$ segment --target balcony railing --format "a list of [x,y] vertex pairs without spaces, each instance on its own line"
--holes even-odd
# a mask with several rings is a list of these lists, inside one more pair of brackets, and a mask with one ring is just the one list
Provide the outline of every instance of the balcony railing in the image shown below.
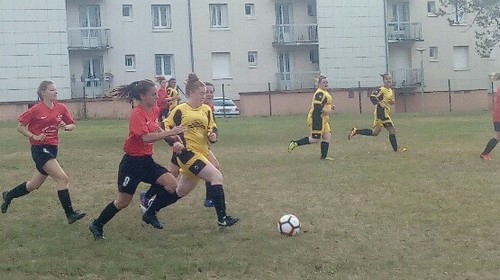
[[387,24],[387,34],[388,38],[386,39],[390,42],[407,41],[423,41],[422,34],[422,27],[421,23],[403,22],[392,22]]
[[421,73],[421,69],[393,69],[389,71],[392,77],[393,81],[393,83],[395,88],[400,88],[417,87],[421,85],[422,79]]
[[315,78],[319,77],[320,71],[310,71],[308,72],[292,72],[276,73],[277,81],[277,90],[287,90],[306,89],[310,89],[315,87]]
[[111,47],[110,42],[110,29],[102,28],[92,28],[82,27],[80,28],[68,28],[68,49],[72,50],[101,49],[107,49]]
[[283,24],[281,25],[273,25],[274,33],[274,37],[273,46],[282,45],[318,45],[318,31],[317,24]]

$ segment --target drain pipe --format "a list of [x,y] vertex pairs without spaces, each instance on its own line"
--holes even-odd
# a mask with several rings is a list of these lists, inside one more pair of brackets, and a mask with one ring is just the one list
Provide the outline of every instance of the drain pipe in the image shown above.
[[195,72],[194,69],[194,54],[193,37],[192,20],[191,1],[192,0],[188,0],[188,13],[189,31],[189,43],[190,47],[191,65],[191,72]]

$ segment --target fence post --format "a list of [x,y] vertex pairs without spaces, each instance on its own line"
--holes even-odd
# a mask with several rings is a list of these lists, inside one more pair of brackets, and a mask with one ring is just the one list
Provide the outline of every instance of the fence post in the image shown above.
[[222,112],[223,110],[223,115],[224,119],[226,117],[225,102],[225,86],[224,84],[220,85],[222,86],[222,93],[223,101],[222,108],[223,106]]
[[452,101],[451,97],[452,99],[451,94],[451,81],[452,80],[448,79],[448,89],[449,97],[448,95],[449,99],[449,111],[452,112]]
[[83,90],[83,116],[84,120],[87,120],[87,107],[86,88],[84,83]]
[[362,110],[361,97],[361,83],[362,82],[358,81],[358,101],[359,109],[359,113],[362,114]]
[[269,115],[272,116],[272,107],[271,92],[271,83],[268,83],[268,91],[269,107]]

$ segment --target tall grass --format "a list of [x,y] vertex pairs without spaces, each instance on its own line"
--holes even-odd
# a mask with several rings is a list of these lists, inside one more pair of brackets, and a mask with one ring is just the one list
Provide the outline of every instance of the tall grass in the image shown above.
[[[462,115],[454,114],[425,115],[403,114],[395,116],[399,144],[408,148],[406,153],[392,153],[386,131],[377,137],[356,136],[348,142],[347,133],[352,126],[371,127],[371,115],[332,115],[333,137],[330,150],[333,162],[319,160],[319,144],[299,147],[289,155],[286,150],[289,140],[307,136],[305,116],[219,119],[220,139],[213,147],[224,175],[228,213],[241,218],[241,222],[232,228],[218,229],[214,210],[203,208],[204,188],[201,183],[191,194],[159,214],[159,219],[167,225],[166,229],[158,230],[142,225],[137,198],[105,227],[106,241],[94,243],[87,226],[116,195],[116,174],[128,125],[126,121],[81,121],[74,132],[62,133],[59,160],[70,177],[73,203],[76,208],[87,211],[89,218],[68,226],[51,180],[34,193],[14,201],[6,214],[0,214],[0,279],[348,279],[500,279],[500,192],[499,185],[500,150],[492,152],[493,161],[484,162],[479,159],[479,154],[493,134],[489,112]],[[26,139],[14,131],[16,123],[0,123],[0,185],[6,190],[30,178],[34,170]],[[300,218],[303,228],[302,235],[290,238],[278,235],[275,225],[278,218],[284,213],[293,213]],[[155,159],[166,165],[170,157],[170,148],[163,143],[156,143]]]

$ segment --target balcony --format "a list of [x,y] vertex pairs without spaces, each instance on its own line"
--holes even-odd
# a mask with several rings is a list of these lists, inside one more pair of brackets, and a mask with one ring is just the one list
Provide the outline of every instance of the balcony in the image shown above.
[[318,71],[310,71],[308,72],[292,72],[276,73],[277,81],[277,90],[288,90],[307,89],[311,89],[315,88],[315,79],[319,76],[320,72]]
[[289,46],[312,45],[318,45],[318,31],[317,24],[284,24],[280,25],[273,25],[274,35],[273,46]]
[[110,41],[110,29],[100,28],[92,28],[83,27],[79,28],[68,28],[68,50],[103,50],[111,48]]
[[414,41],[423,41],[422,34],[422,27],[421,23],[401,22],[392,22],[387,24],[387,38],[388,42]]
[[412,69],[393,69],[389,71],[391,75],[393,80],[393,84],[395,88],[407,88],[418,87],[421,85],[422,79],[421,73],[421,69],[414,69],[410,68]]

